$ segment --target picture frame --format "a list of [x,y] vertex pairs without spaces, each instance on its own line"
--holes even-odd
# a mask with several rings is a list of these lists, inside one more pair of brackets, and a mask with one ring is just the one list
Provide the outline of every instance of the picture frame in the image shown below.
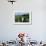
[[27,12],[24,11],[16,11],[14,15],[13,16],[13,24],[16,25],[32,25],[32,11],[30,12],[25,11]]

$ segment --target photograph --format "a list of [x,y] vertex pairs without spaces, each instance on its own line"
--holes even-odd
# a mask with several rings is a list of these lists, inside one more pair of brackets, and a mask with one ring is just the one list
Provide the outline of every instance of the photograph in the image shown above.
[[27,12],[15,12],[14,19],[14,23],[17,24],[31,24],[32,22],[32,17],[31,13]]
[[16,13],[15,18],[15,22],[29,22],[29,13]]

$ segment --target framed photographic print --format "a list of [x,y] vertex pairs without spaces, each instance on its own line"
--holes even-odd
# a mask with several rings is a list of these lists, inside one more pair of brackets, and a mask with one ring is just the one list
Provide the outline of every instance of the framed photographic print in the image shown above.
[[26,24],[32,24],[32,12],[27,12],[21,11],[17,12],[19,11],[15,12],[14,19],[13,17],[14,23],[14,24],[18,24],[20,25],[23,24],[21,25]]

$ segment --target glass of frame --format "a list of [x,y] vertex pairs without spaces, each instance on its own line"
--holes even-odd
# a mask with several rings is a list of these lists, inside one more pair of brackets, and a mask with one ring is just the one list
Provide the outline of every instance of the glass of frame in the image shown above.
[[22,25],[25,24],[32,24],[32,12],[26,12],[22,11],[18,11],[16,12],[15,13],[15,14],[13,18],[13,23],[19,25],[17,24],[21,25],[22,23]]

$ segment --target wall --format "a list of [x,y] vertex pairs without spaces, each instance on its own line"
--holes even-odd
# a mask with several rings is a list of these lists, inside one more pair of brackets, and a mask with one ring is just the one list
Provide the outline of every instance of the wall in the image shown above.
[[[15,39],[17,36],[18,32],[26,32],[30,34],[31,34],[31,38],[38,41],[43,40],[43,41],[46,40],[45,34],[46,36],[46,30],[45,32],[46,28],[46,20],[45,22],[46,16],[46,12],[45,14],[46,10],[45,7],[46,7],[44,2],[46,1],[44,0],[45,1],[41,0],[17,0],[13,5],[9,2],[6,1],[8,0],[0,0],[0,40],[8,40]],[[18,10],[22,11],[22,10],[26,11],[27,9],[27,11],[31,10],[32,12],[32,25],[14,25],[13,20],[13,18],[12,18],[16,11],[20,11]]]

